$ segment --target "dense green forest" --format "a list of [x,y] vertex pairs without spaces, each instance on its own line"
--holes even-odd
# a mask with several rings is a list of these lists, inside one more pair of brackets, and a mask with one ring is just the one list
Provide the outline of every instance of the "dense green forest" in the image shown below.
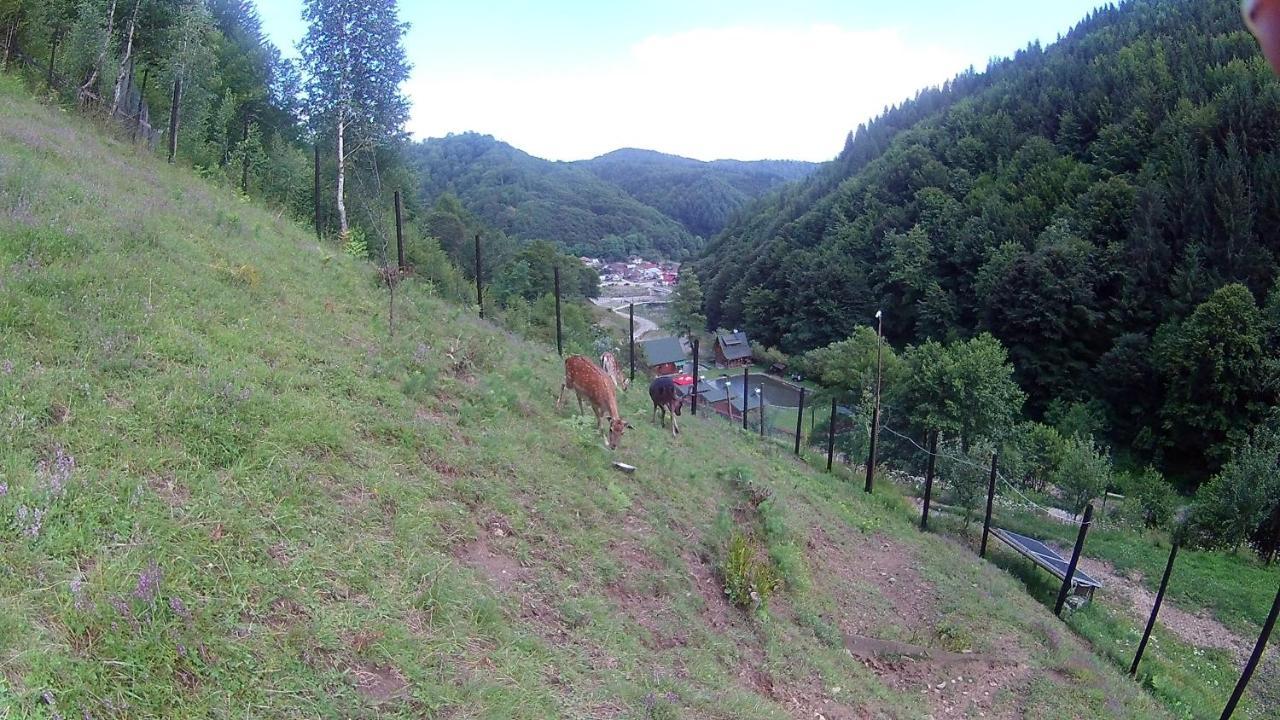
[[551,240],[578,254],[619,258],[634,254],[684,258],[701,249],[701,242],[672,219],[630,197],[620,189],[579,168],[536,158],[492,137],[473,133],[464,133],[418,143],[409,150],[412,164],[416,168],[422,200],[430,204],[446,192],[457,197],[467,210],[488,225],[507,234],[529,240]]
[[784,183],[804,177],[815,167],[809,163],[786,161],[749,162],[725,160],[708,163],[644,150],[619,150],[592,160],[565,163],[542,160],[486,135],[464,133],[420,142],[409,151],[420,182],[421,200],[430,205],[446,194],[456,197],[470,214],[505,234],[527,240],[554,240],[573,253],[617,259],[633,255],[685,259],[700,251],[704,239],[720,231],[736,211]]
[[816,164],[798,161],[752,161],[720,160],[705,162],[648,150],[624,149],[574,164],[588,170],[601,179],[616,185],[641,202],[657,209],[680,223],[692,234],[705,238],[713,237],[725,228],[732,215],[751,202],[783,184],[807,177],[815,168]]
[[1096,436],[1139,461],[1154,461],[1173,473],[1197,480],[1218,469],[1276,399],[1280,323],[1275,234],[1280,218],[1280,88],[1242,24],[1235,0],[1135,1],[1098,10],[1047,50],[1035,45],[981,74],[967,73],[945,87],[927,92],[851,135],[841,155],[805,182],[775,193],[731,224],[699,262],[711,327],[744,326],[759,340],[794,354],[840,341],[884,309],[886,337],[895,346],[961,339],[988,332],[1006,347],[1031,417],[1087,416]]

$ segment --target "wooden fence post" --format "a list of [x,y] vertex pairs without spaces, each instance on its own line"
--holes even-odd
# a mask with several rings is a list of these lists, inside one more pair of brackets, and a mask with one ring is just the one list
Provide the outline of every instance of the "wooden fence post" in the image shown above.
[[693,389],[691,397],[691,412],[693,416],[697,416],[700,379],[700,338],[694,338],[692,343],[693,363]]
[[834,396],[832,400],[830,421],[829,426],[827,450],[827,471],[832,472],[834,453],[835,431],[837,413],[837,401]]
[[931,496],[935,472],[938,440],[938,431],[934,430],[929,434],[929,445],[921,524],[921,530],[927,530],[927,526],[931,500]]
[[1280,614],[1280,590],[1277,595],[1258,640],[1239,681],[1222,715],[1220,720],[1229,720],[1247,687],[1249,682],[1265,651],[1269,640]]
[[1167,587],[1179,548],[1179,543],[1175,540],[1173,544],[1157,595],[1154,602],[1153,608],[1129,672],[1130,677],[1135,677],[1161,608]]
[[318,241],[322,239],[322,227],[320,197],[321,187],[320,152],[320,147],[318,143],[314,145],[314,164],[313,203],[315,232]]
[[980,556],[985,558],[991,522],[997,475],[998,454],[993,452],[984,524],[983,533],[981,541]]
[[749,367],[744,367],[744,387],[743,394],[744,406],[742,416],[742,426],[744,431],[748,429],[749,399]]
[[799,405],[797,412],[797,419],[795,431],[794,454],[799,457],[801,446],[802,424],[805,401],[806,390],[803,386],[800,388]]
[[1093,513],[1093,506],[1091,502],[1086,508],[1070,563],[1055,605],[1055,615],[1060,616],[1070,590],[1071,585],[1092,519]]
[[876,460],[876,446],[878,433],[880,409],[878,403],[873,410],[873,417],[870,432],[870,442],[865,483],[864,492],[869,494],[873,492],[874,475]]
[[175,161],[178,142],[178,134],[180,114],[180,106],[182,90],[182,81],[181,76],[176,76],[174,83],[174,87],[172,95],[169,128],[169,136],[168,163],[173,164]]
[[250,128],[250,123],[248,118],[246,117],[243,124],[242,143],[242,171],[241,186],[242,192],[247,194],[248,190],[249,172],[249,161],[248,144]]
[[406,268],[404,244],[403,221],[403,211],[402,194],[398,189],[394,194],[394,206],[396,229],[398,269],[403,272]]
[[563,358],[562,323],[561,294],[561,287],[560,270],[557,264],[553,269],[554,292],[555,298],[556,328],[556,341],[558,354]]
[[475,240],[475,271],[476,293],[479,317],[484,318],[482,283],[482,266],[481,243],[481,235],[476,233]]
[[630,379],[631,383],[635,383],[636,371],[635,333],[635,323],[634,302],[629,304],[629,344]]

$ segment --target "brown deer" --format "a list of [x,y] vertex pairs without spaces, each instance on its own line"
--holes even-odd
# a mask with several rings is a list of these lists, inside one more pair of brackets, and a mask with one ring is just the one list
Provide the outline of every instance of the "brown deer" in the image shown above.
[[601,357],[601,366],[604,370],[613,380],[616,387],[624,391],[629,390],[630,378],[622,372],[615,355],[613,352],[604,352]]
[[681,414],[681,409],[687,397],[681,394],[673,379],[667,376],[654,379],[649,388],[649,392],[654,408],[651,419],[655,419],[660,409],[662,413],[661,420],[664,429],[667,411],[671,410],[673,425],[673,438],[679,433],[677,417]]
[[606,445],[608,449],[616,449],[623,433],[630,425],[620,417],[614,390],[614,381],[604,371],[597,367],[586,357],[575,355],[565,359],[565,378],[557,404],[557,409],[561,409],[564,403],[566,390],[572,389],[577,396],[580,412],[584,411],[583,402],[584,395],[592,406],[596,417],[596,424],[599,429],[602,416],[607,419]]

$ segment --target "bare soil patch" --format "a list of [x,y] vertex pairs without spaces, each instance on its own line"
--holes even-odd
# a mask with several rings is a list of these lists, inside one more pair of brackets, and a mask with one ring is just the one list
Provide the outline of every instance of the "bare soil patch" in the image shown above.
[[351,663],[345,671],[359,694],[375,705],[381,705],[408,697],[408,681],[395,667],[360,661]]
[[458,560],[479,572],[493,588],[501,592],[509,591],[516,583],[526,580],[529,573],[515,559],[493,547],[487,537],[483,536],[476,540],[462,545],[454,551],[454,555]]

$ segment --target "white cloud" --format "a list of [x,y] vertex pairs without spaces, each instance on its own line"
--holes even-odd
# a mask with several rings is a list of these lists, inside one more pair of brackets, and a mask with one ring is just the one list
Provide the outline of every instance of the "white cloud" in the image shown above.
[[622,59],[603,65],[542,72],[536,67],[503,75],[474,71],[439,74],[423,72],[406,87],[416,104],[409,129],[421,138],[471,130],[492,134],[537,156],[565,160],[591,157],[624,146],[649,148],[698,158],[782,158],[825,160],[837,154],[848,131],[921,88],[944,81],[968,64],[960,53],[940,48],[914,45],[894,30],[848,30],[828,24],[793,28],[736,27],[700,30],[650,37],[634,45]]

